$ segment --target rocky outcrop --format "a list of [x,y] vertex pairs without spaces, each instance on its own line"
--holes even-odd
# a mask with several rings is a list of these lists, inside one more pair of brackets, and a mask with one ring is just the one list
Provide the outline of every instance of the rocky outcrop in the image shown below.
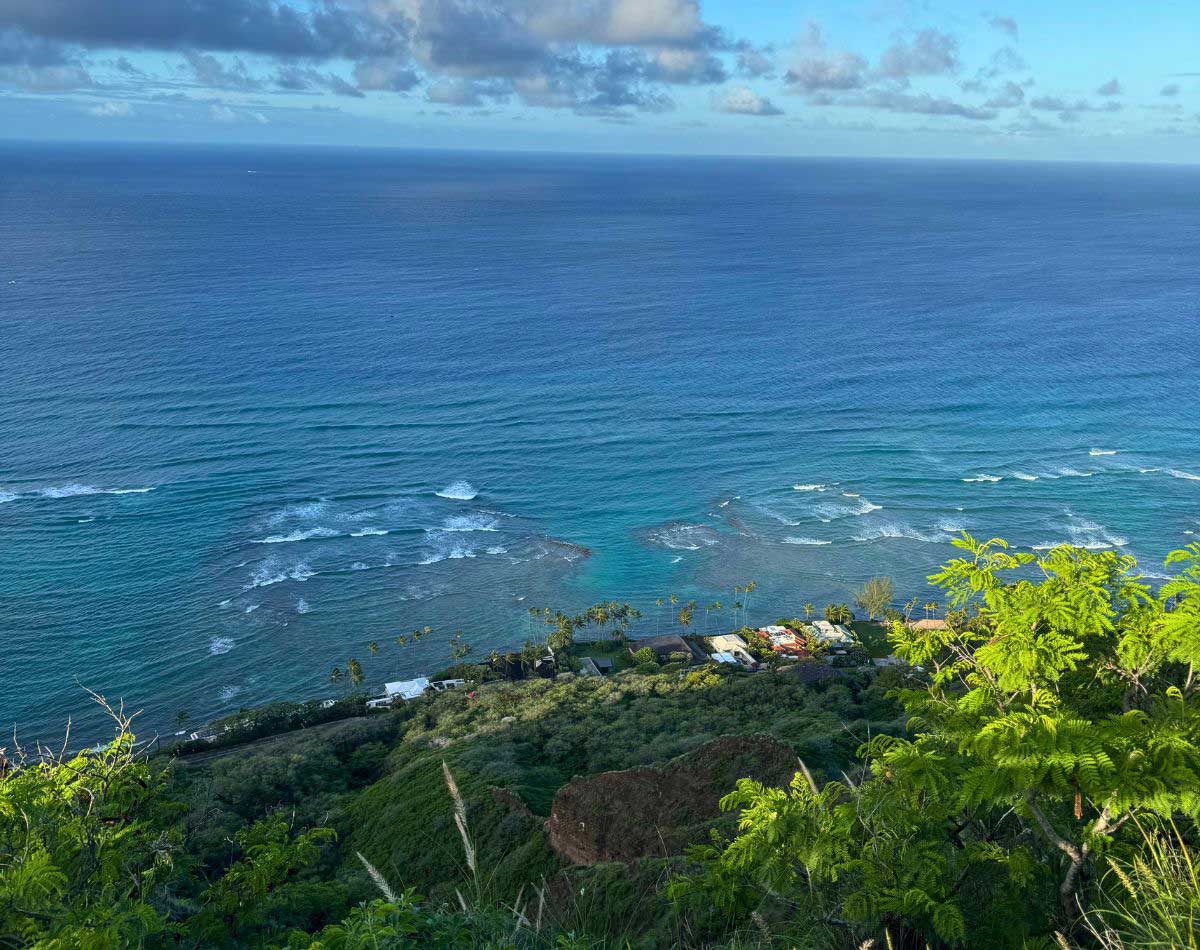
[[579,865],[616,861],[628,863],[644,857],[677,854],[689,843],[696,840],[704,827],[720,815],[719,801],[740,778],[748,777],[769,785],[785,786],[800,767],[792,748],[768,735],[722,737],[710,742],[660,768],[642,767],[574,779],[557,792],[546,827],[551,847],[564,858]]

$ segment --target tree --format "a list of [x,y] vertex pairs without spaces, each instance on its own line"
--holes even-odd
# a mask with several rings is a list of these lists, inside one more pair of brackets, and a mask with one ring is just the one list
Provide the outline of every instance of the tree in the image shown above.
[[455,633],[448,641],[450,649],[450,654],[460,674],[466,658],[472,651],[472,645],[466,641],[461,630]]
[[129,717],[93,696],[116,722],[116,734],[110,743],[81,753],[27,755],[16,748],[0,770],[0,941],[6,946],[67,947],[223,946],[267,895],[316,859],[320,844],[333,836],[332,830],[319,828],[297,833],[281,813],[247,826],[233,834],[230,867],[213,875],[204,887],[184,879],[193,858],[184,853],[182,832],[162,819],[174,809],[166,796],[168,773],[137,752]]
[[888,576],[877,576],[869,579],[856,596],[855,603],[866,611],[869,619],[873,620],[889,607],[895,594],[895,588],[894,581]]
[[351,691],[356,690],[365,681],[365,675],[361,665],[358,660],[353,657],[347,660],[347,678]]
[[372,640],[367,644],[368,650],[372,655],[377,654],[379,650],[379,646],[376,641]]
[[743,780],[722,806],[741,811],[741,833],[713,865],[733,876],[722,886],[710,875],[704,886],[727,892],[740,874],[784,893],[822,884],[838,897],[843,915],[875,933],[930,942],[963,940],[973,920],[1002,920],[1016,906],[1055,895],[1062,927],[1070,928],[1087,902],[1082,888],[1099,856],[1115,851],[1130,826],[1200,812],[1200,685],[1193,673],[1200,662],[1200,544],[1172,553],[1166,561],[1183,569],[1154,596],[1128,554],[1060,546],[1041,556],[1011,551],[1002,539],[980,542],[965,534],[953,543],[963,553],[929,578],[945,592],[955,621],[945,629],[919,631],[897,622],[889,635],[896,655],[928,673],[898,695],[917,731],[910,736],[875,736],[861,747],[865,778],[821,786],[800,774],[786,792]]
[[339,667],[335,666],[332,669],[329,675],[329,680],[332,684],[336,685],[340,683],[343,677],[343,672]]
[[853,622],[854,616],[849,607],[845,604],[835,604],[831,603],[826,605],[824,612],[824,616],[827,621],[831,623],[843,624]]
[[188,711],[184,709],[180,709],[177,713],[175,719],[175,723],[179,730],[182,730],[190,719],[190,715]]
[[686,603],[680,610],[678,614],[677,619],[683,630],[685,636],[694,618],[694,614],[697,603],[693,600]]
[[806,602],[803,606],[803,611],[805,615],[806,619],[811,619],[815,609],[813,603]]
[[642,647],[634,652],[632,656],[637,665],[656,664],[658,660],[657,654],[649,647]]

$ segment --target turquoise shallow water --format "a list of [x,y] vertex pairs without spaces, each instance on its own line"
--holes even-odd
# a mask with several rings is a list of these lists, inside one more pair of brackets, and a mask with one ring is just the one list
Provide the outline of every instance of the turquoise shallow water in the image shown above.
[[[1159,572],[1163,555],[1200,532],[1200,436],[1197,432],[1200,170],[1119,166],[1020,165],[4,146],[0,156],[0,631],[5,645],[0,725],[29,737],[57,735],[70,714],[81,736],[99,731],[84,685],[143,710],[144,730],[165,727],[181,707],[198,720],[271,699],[325,694],[329,667],[358,655],[371,683],[434,669],[446,660],[445,638],[461,627],[480,652],[525,638],[529,606],[579,607],[605,596],[630,600],[647,611],[667,592],[707,602],[751,577],[759,582],[752,620],[842,598],[871,573],[888,573],[915,594],[959,527],[1036,547],[1063,541],[1130,550]],[[429,623],[436,633],[418,646],[366,655],[365,644]]]

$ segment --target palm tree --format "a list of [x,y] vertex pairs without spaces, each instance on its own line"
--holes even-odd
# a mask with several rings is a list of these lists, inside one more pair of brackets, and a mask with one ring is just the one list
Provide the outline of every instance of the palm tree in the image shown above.
[[803,605],[803,609],[806,619],[811,619],[815,609],[813,603],[806,603]]
[[408,643],[408,639],[405,635],[401,634],[395,638],[395,642],[399,647],[403,647]]
[[181,731],[190,718],[190,714],[185,710],[181,708],[176,715],[175,720],[177,726],[178,726]]
[[661,619],[662,609],[664,605],[664,600],[660,597],[655,602],[656,607],[659,608],[656,612],[656,636],[659,635],[661,627]]
[[347,662],[347,669],[349,684],[352,690],[361,685],[365,679],[365,675],[361,666],[358,660],[354,658],[350,658]]
[[342,679],[343,675],[342,670],[336,666],[332,668],[332,669],[329,675],[329,679],[332,684],[337,685]]
[[743,614],[743,625],[748,625],[748,621],[746,618],[748,611],[750,596],[757,588],[757,581],[751,580],[742,588],[745,595],[745,606]]
[[373,655],[377,654],[379,650],[379,646],[376,641],[372,640],[367,645],[369,652]]

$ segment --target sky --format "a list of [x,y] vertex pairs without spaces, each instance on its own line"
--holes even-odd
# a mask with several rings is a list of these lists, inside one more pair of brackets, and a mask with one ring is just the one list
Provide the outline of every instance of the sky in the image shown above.
[[1000,0],[989,2],[703,0],[0,0],[0,139],[226,143],[716,154],[822,155],[1170,162],[1200,162],[1200,10],[1195,1]]

